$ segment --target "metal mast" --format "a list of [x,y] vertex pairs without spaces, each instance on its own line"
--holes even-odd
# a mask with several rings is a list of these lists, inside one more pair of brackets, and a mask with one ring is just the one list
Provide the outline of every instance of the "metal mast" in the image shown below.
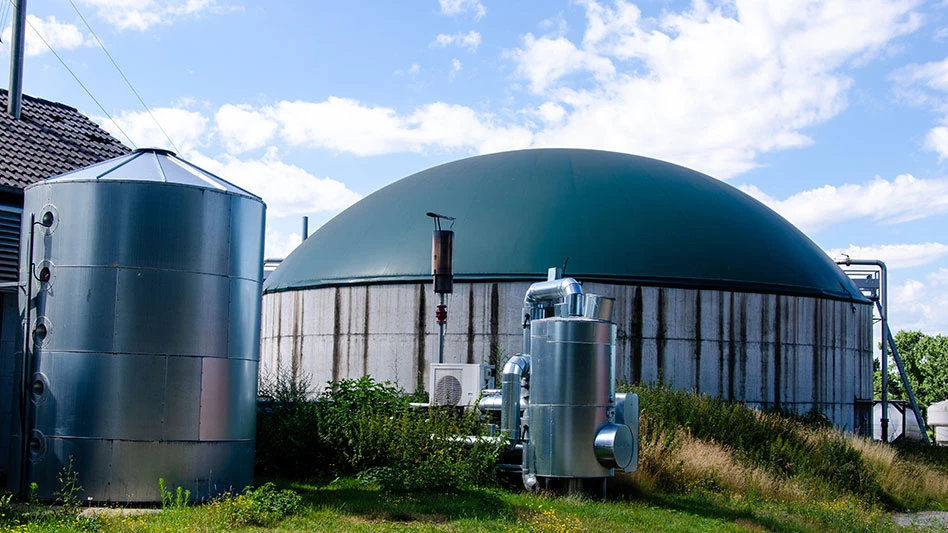
[[25,41],[26,0],[15,0],[13,14],[10,74],[10,83],[8,95],[8,104],[7,109],[10,115],[19,120],[21,113],[22,89]]

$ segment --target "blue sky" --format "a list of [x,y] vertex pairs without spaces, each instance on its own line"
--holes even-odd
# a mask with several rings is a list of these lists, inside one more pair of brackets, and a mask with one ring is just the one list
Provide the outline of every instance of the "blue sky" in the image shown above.
[[[300,216],[309,215],[312,230],[361,197],[414,172],[463,157],[518,148],[556,146],[606,149],[660,158],[699,170],[751,193],[796,224],[830,254],[883,259],[890,265],[890,319],[894,327],[948,334],[948,1],[891,0],[630,2],[449,0],[354,2],[199,0],[72,0],[185,158],[264,197],[268,205],[267,256],[285,256],[300,239]],[[69,0],[31,0],[28,19],[105,109],[101,110],[35,34],[29,34],[24,92],[77,107],[122,139],[143,147],[170,145],[113,66]],[[0,0],[3,65],[9,53],[9,0]]]

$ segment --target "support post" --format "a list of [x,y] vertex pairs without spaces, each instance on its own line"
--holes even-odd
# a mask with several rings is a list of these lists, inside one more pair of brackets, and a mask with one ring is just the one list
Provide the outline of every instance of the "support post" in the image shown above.
[[21,115],[23,73],[25,46],[26,0],[15,0],[13,10],[10,74],[10,84],[8,94],[7,111],[14,119],[19,120]]

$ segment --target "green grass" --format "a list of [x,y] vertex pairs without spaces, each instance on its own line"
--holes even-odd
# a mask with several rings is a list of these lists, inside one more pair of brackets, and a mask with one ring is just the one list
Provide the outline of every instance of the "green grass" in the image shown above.
[[[884,445],[840,432],[822,422],[817,412],[804,417],[755,411],[733,402],[651,386],[635,387],[642,404],[640,472],[610,479],[608,501],[576,496],[565,497],[522,492],[517,479],[507,484],[487,472],[497,450],[460,448],[451,435],[476,430],[476,419],[443,413],[408,410],[403,398],[388,385],[364,380],[341,383],[315,403],[298,399],[272,404],[262,418],[269,432],[280,428],[279,439],[261,440],[266,451],[259,466],[277,486],[265,484],[258,490],[202,505],[182,505],[169,486],[164,510],[158,514],[105,516],[77,520],[76,509],[15,508],[0,502],[0,531],[483,531],[488,532],[669,531],[880,532],[900,530],[889,517],[892,511],[948,510],[948,448]],[[313,454],[328,461],[313,463]]]
[[[328,483],[295,483],[287,485],[303,496],[303,506],[297,514],[264,528],[234,528],[222,523],[216,506],[207,505],[168,510],[152,515],[99,518],[95,524],[100,531],[132,532],[203,531],[421,531],[497,532],[666,531],[670,532],[745,531],[805,532],[828,531],[882,532],[899,530],[881,510],[864,507],[849,501],[827,501],[783,503],[697,492],[689,494],[636,497],[621,493],[606,501],[576,497],[556,497],[499,489],[471,489],[452,494],[411,493],[391,494],[351,478]],[[28,531],[80,531],[84,529],[63,525],[55,528],[32,528]],[[619,479],[613,485],[613,492],[624,491],[634,479]]]

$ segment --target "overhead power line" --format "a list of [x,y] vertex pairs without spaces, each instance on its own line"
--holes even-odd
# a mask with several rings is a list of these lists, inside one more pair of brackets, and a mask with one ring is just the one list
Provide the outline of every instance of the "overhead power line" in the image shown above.
[[176,152],[181,152],[161,125],[148,106],[137,91],[99,38],[73,1],[69,0],[69,2],[98,44],[130,89],[147,112],[158,128]]
[[69,73],[79,85],[94,102],[105,115],[127,139],[133,146],[133,148],[138,148],[131,138],[122,128],[119,124],[108,112],[96,98],[92,94],[73,71],[69,67],[62,58],[39,31],[35,28],[27,17],[27,23],[40,39]]

